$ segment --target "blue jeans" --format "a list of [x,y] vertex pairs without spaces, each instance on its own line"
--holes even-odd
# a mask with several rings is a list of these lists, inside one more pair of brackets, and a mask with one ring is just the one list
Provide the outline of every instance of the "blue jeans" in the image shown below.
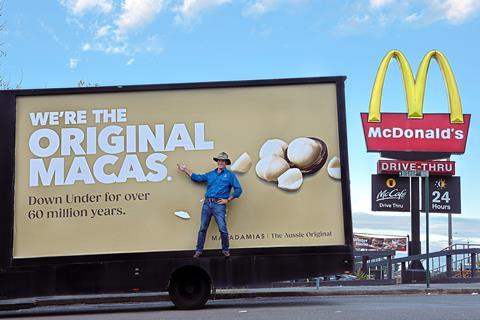
[[202,209],[201,219],[201,223],[200,228],[198,232],[198,238],[197,242],[196,251],[201,253],[203,251],[207,230],[209,226],[212,215],[214,216],[216,222],[221,236],[222,249],[223,253],[229,250],[229,237],[226,222],[226,205],[213,202],[204,202]]

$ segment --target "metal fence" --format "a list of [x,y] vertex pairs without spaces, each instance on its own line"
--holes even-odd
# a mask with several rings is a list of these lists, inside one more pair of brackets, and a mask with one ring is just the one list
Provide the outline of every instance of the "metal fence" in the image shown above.
[[[480,273],[478,270],[480,254],[480,245],[476,244],[455,244],[440,251],[430,253],[428,257],[429,259],[430,273],[432,281],[440,282],[444,281],[449,282],[459,281],[461,279],[466,282],[471,281],[480,281]],[[407,272],[412,271],[423,272],[417,267],[419,266],[425,271],[423,267],[426,263],[427,255],[423,254],[398,258],[394,258],[396,251],[355,251],[357,270],[361,270],[372,278],[379,279],[398,279],[402,282],[407,282]]]

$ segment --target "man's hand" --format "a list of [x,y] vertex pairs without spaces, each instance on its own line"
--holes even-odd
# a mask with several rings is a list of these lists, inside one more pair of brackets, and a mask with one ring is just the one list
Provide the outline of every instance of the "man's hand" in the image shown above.
[[186,172],[187,168],[186,164],[184,163],[180,163],[182,164],[177,164],[178,170],[183,171],[181,172]]
[[230,201],[227,199],[220,199],[216,201],[218,202],[216,203],[221,204],[226,204]]
[[183,172],[187,174],[187,175],[191,177],[192,175],[192,171],[191,171],[187,168],[186,164],[182,162],[183,163],[178,164],[177,162],[177,166],[178,170]]
[[227,199],[221,199],[217,200],[217,203],[220,204],[226,204],[230,202],[235,198],[231,196]]

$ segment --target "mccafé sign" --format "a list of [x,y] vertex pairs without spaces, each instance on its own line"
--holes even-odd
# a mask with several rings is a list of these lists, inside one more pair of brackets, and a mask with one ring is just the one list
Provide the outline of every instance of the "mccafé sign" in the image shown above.
[[[416,152],[417,158],[430,159],[446,158],[452,154],[464,154],[466,144],[471,114],[463,114],[458,88],[451,68],[446,58],[441,52],[434,50],[427,53],[421,62],[417,72],[416,78],[414,78],[410,65],[404,55],[399,50],[391,50],[383,59],[377,73],[372,92],[369,109],[369,113],[361,113],[361,116],[368,152],[381,152],[394,158],[403,159],[408,158],[407,152]],[[391,58],[395,58],[399,65],[402,74],[407,104],[407,113],[380,113],[383,86]],[[423,109],[427,72],[432,59],[436,60],[443,75],[449,100],[450,114],[446,113],[424,114]]]

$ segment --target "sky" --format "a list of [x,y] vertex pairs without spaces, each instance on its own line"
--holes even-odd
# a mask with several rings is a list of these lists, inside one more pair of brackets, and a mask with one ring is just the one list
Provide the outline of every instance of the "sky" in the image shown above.
[[[0,74],[10,87],[31,88],[74,87],[81,85],[120,85],[323,76],[346,76],[346,103],[354,232],[405,235],[410,233],[408,213],[371,213],[371,174],[375,173],[379,153],[367,153],[359,113],[367,111],[374,79],[381,60],[390,49],[398,49],[404,53],[415,72],[425,53],[432,49],[440,50],[450,62],[460,91],[464,113],[473,114],[465,154],[453,156],[451,160],[456,161],[457,175],[461,176],[462,214],[453,217],[454,242],[480,243],[479,231],[480,219],[476,201],[478,192],[480,149],[479,141],[480,131],[478,100],[479,93],[478,76],[480,69],[478,34],[480,30],[480,0],[355,0],[345,1],[321,0],[171,0],[3,0],[0,21],[3,25],[0,35],[1,50],[6,54],[0,58]],[[441,74],[437,65],[432,63],[428,75],[424,112],[448,112],[448,101]],[[399,69],[392,63],[387,74],[382,103],[382,111],[405,112],[406,103]],[[439,250],[447,245],[447,220],[445,215],[432,213],[431,245]],[[422,238],[424,238],[424,218],[422,218]]]

